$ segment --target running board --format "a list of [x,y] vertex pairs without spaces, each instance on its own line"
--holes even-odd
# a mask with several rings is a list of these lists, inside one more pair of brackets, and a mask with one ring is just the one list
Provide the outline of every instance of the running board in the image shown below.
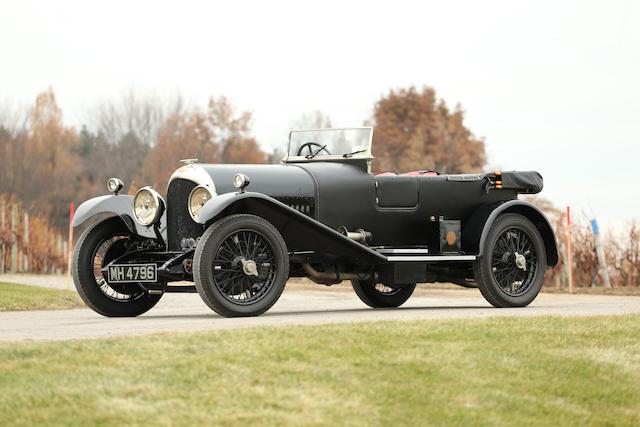
[[383,254],[421,254],[425,255],[429,253],[429,249],[408,248],[404,249],[400,248],[382,248],[380,249],[376,249],[377,252]]
[[467,261],[475,261],[477,257],[474,255],[433,255],[431,256],[388,256],[387,259],[388,262],[434,262]]

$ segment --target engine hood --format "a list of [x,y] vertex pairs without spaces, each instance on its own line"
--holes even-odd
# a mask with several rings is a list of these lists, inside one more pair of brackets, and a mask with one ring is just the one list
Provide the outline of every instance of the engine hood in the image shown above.
[[251,181],[246,190],[261,193],[274,197],[315,197],[316,190],[312,176],[305,170],[295,165],[260,165],[238,164],[199,164],[195,167],[201,167],[212,180],[216,193],[221,194],[239,191],[233,186],[232,179],[238,172],[247,175]]

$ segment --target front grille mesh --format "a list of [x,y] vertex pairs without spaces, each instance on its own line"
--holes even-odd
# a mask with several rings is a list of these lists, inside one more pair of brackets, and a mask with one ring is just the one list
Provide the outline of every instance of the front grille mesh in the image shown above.
[[175,179],[170,184],[167,193],[167,234],[169,250],[173,251],[177,251],[181,249],[180,242],[182,238],[192,238],[196,239],[202,235],[204,231],[204,226],[197,223],[192,219],[188,211],[188,199],[190,192],[197,186],[194,182],[182,179]]

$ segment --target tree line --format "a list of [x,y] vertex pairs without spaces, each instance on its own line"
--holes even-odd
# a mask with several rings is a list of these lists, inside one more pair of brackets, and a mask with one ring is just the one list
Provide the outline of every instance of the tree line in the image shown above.
[[[89,111],[90,122],[78,128],[66,125],[54,92],[51,88],[37,95],[32,106],[24,112],[7,109],[0,111],[0,193],[18,200],[28,209],[49,219],[53,226],[62,229],[67,225],[69,201],[77,203],[103,193],[106,180],[112,176],[124,177],[130,191],[147,184],[163,190],[171,173],[177,168],[179,158],[197,158],[203,163],[275,163],[283,156],[281,151],[267,152],[256,139],[251,130],[252,114],[246,111],[237,111],[226,96],[212,96],[204,107],[187,107],[179,96],[162,100],[129,93],[119,99],[106,102]],[[391,90],[380,98],[373,107],[373,115],[367,123],[375,127],[374,138],[375,156],[374,171],[401,171],[421,169],[435,169],[449,173],[480,172],[486,163],[483,139],[475,138],[463,122],[464,112],[458,105],[452,112],[442,99],[438,99],[433,88]],[[316,111],[296,119],[293,123],[300,127],[328,127],[332,124],[328,116]]]
[[[252,133],[250,112],[236,110],[227,97],[211,96],[205,106],[187,107],[179,96],[169,99],[142,97],[132,92],[91,109],[88,122],[78,128],[66,125],[53,89],[39,93],[27,111],[0,107],[0,211],[5,214],[0,219],[0,264],[9,265],[12,258],[9,248],[16,248],[18,261],[29,258],[29,271],[45,272],[65,270],[64,231],[68,223],[68,206],[71,201],[77,204],[91,197],[105,193],[105,183],[110,176],[124,177],[130,193],[149,183],[162,192],[170,175],[178,166],[178,159],[192,158],[211,163],[276,163],[284,156],[282,151],[266,151]],[[389,90],[372,107],[372,116],[363,124],[375,127],[373,172],[427,169],[447,173],[480,173],[486,166],[485,142],[464,125],[464,111],[459,104],[451,110],[431,87]],[[640,285],[640,227],[632,221],[623,234],[603,236],[613,286]],[[574,263],[571,267],[578,285],[592,285],[601,283],[592,235],[587,223],[579,221],[574,225]],[[537,197],[531,200],[546,212],[555,228],[560,250],[560,265],[548,273],[548,281],[560,286],[566,283],[567,269],[563,236],[566,230],[560,210],[544,199]],[[305,113],[291,122],[293,128],[331,128],[331,118],[321,112]],[[28,239],[24,236],[28,228],[32,230]]]

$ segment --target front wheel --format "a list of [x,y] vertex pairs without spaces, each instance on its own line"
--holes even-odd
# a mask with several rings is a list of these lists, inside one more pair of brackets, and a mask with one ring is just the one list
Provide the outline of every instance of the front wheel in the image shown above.
[[540,233],[533,223],[523,216],[518,214],[509,213],[499,216],[490,228],[483,250],[484,256],[475,262],[474,269],[475,280],[482,294],[489,303],[496,307],[523,307],[531,303],[537,296],[543,284],[544,274],[547,267],[545,246]]
[[373,308],[393,308],[398,307],[406,302],[412,294],[415,288],[416,284],[408,284],[401,287],[393,287],[378,283],[374,283],[371,281],[352,280],[352,286],[358,297],[367,305]]
[[205,232],[198,243],[194,256],[194,279],[197,290],[204,302],[217,313],[226,317],[256,316],[262,314],[274,305],[282,293],[289,275],[289,259],[286,244],[277,229],[267,221],[254,215],[239,214],[223,218],[210,226]]
[[97,224],[86,231],[79,240],[74,250],[73,259],[73,277],[76,288],[80,296],[87,305],[96,312],[106,317],[133,317],[144,313],[150,309],[160,300],[161,296],[149,294],[143,287],[135,283],[123,285],[109,284],[106,280],[101,271],[103,267],[126,252],[127,248],[135,238],[118,217]]

